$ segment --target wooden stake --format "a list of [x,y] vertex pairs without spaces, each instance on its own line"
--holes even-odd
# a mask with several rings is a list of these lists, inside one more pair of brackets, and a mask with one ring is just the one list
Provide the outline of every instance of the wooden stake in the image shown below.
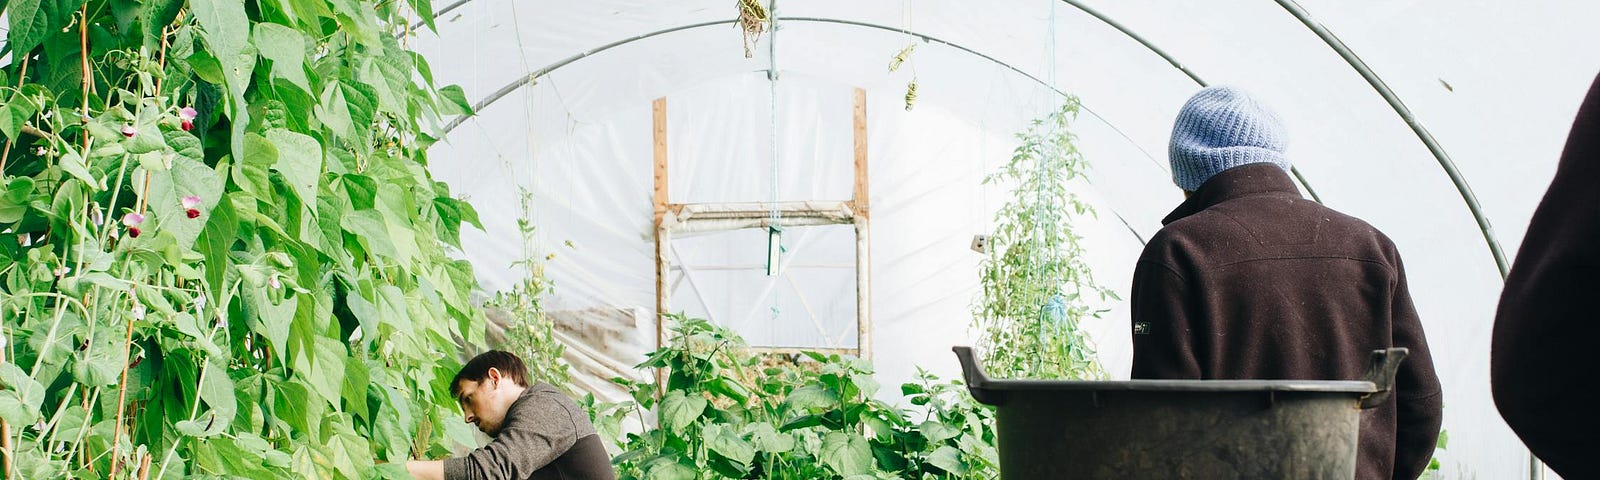
[[853,122],[854,140],[855,180],[853,204],[854,224],[856,235],[856,277],[858,340],[857,346],[859,358],[871,360],[870,271],[870,212],[868,178],[868,145],[866,115],[866,91],[857,87],[854,92]]
[[[13,460],[12,455],[11,428],[7,421],[0,419],[0,478],[9,479]],[[6,360],[5,355],[6,350],[0,347],[0,364],[4,364]],[[0,335],[4,335],[1,331]]]
[[[667,293],[665,282],[667,274],[666,255],[668,238],[663,223],[669,200],[668,193],[666,101],[664,97],[653,100],[654,172],[654,190],[653,203],[654,213],[656,310],[655,320],[657,348],[663,348],[665,344],[664,316],[667,312],[666,297]],[[657,369],[658,396],[665,387],[665,369]]]

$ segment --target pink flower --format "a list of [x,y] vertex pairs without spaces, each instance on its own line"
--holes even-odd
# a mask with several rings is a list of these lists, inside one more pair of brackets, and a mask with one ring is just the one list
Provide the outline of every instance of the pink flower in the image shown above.
[[143,320],[146,314],[146,310],[145,306],[140,303],[136,301],[131,308],[130,313],[134,320]]
[[124,125],[121,130],[121,133],[126,137],[130,138],[134,136],[138,133],[137,129],[131,125]]
[[282,286],[277,274],[273,274],[273,275],[269,277],[268,285],[273,289],[278,289],[282,287]]
[[194,195],[189,195],[182,198],[181,202],[184,209],[186,209],[186,216],[191,219],[197,218],[200,214],[200,211],[195,208],[201,204],[201,197]]
[[184,107],[178,111],[178,115],[181,121],[181,128],[185,131],[191,131],[194,127],[193,121],[197,116],[197,111],[191,107]]
[[141,230],[137,227],[142,224],[145,219],[143,215],[138,213],[127,213],[122,220],[123,224],[128,227],[128,231],[130,238],[136,238],[141,234]]

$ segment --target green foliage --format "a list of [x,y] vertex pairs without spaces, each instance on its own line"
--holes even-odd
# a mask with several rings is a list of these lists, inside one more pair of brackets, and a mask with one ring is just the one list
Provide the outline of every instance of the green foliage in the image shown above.
[[1422,478],[1432,480],[1439,478],[1442,465],[1439,459],[1439,454],[1447,448],[1449,438],[1447,430],[1441,429],[1436,441],[1436,448],[1430,461],[1423,474]]
[[[614,379],[634,391],[634,401],[608,405],[586,398],[597,428],[622,453],[613,460],[622,479],[832,479],[992,479],[998,476],[993,410],[973,401],[959,382],[942,383],[923,372],[917,382],[901,386],[913,409],[898,408],[872,398],[878,389],[869,362],[853,358],[809,353],[799,362],[762,360],[738,336],[701,320],[677,317],[670,344],[652,353],[641,366],[669,370],[667,386],[659,395],[654,385]],[[660,426],[643,433],[619,435],[623,420],[642,417],[645,411],[654,411]]]
[[529,368],[530,380],[565,388],[570,381],[570,367],[562,358],[566,346],[556,339],[553,321],[544,314],[540,299],[551,290],[552,283],[544,273],[545,263],[556,256],[552,253],[541,258],[537,256],[534,234],[536,230],[531,219],[532,192],[522,191],[518,227],[523,241],[523,259],[513,265],[528,268],[528,275],[509,290],[496,293],[486,306],[506,312],[510,317],[506,327],[504,344],[498,348],[517,354]]
[[1009,162],[984,182],[1012,185],[1012,198],[999,210],[981,273],[982,296],[974,310],[974,325],[982,334],[980,349],[986,369],[995,376],[1005,378],[1101,379],[1107,376],[1097,360],[1090,339],[1080,325],[1084,319],[1100,317],[1105,311],[1092,308],[1086,298],[1115,299],[1114,292],[1095,284],[1073,225],[1074,218],[1095,213],[1069,189],[1069,183],[1083,176],[1089,165],[1074,145],[1075,137],[1067,127],[1078,111],[1077,99],[1069,97],[1062,108],[1034,122],[1018,136],[1020,143]]
[[463,434],[447,384],[458,363],[437,353],[482,342],[483,317],[467,300],[476,285],[469,266],[448,256],[464,223],[476,225],[476,213],[427,174],[425,151],[448,112],[460,111],[458,88],[442,94],[397,39],[409,14],[431,18],[429,3],[370,0],[21,0],[4,3],[11,62],[0,76],[0,133],[5,139],[0,215],[0,417],[9,427],[18,478],[182,478],[193,476],[260,478],[393,478],[397,471],[373,469],[375,463],[445,455],[473,439]]

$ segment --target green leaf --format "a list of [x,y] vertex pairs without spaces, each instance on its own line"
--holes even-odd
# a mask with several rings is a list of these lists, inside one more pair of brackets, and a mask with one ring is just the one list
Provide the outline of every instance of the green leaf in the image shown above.
[[319,98],[317,105],[313,108],[316,118],[324,124],[334,136],[345,138],[350,136],[353,127],[349,104],[345,97],[344,91],[335,83],[329,83]]
[[382,285],[377,288],[378,299],[377,304],[378,318],[382,319],[382,323],[389,326],[394,331],[411,333],[414,328],[413,320],[410,315],[405,294],[397,287],[390,285]]
[[368,252],[394,259],[399,259],[400,255],[390,238],[389,231],[383,217],[379,212],[372,210],[358,210],[351,213],[340,220],[340,225],[344,230],[356,235],[361,244]]
[[344,344],[334,339],[319,336],[315,338],[315,350],[311,365],[311,371],[305,373],[314,393],[319,395],[332,405],[339,405],[341,397],[342,384],[345,378],[345,368],[344,364],[347,354]]
[[188,132],[180,130],[172,130],[164,132],[166,145],[172,148],[178,156],[190,159],[199,162],[205,162],[203,143],[198,138]]
[[123,139],[121,143],[127,152],[135,154],[164,151],[168,147],[164,141],[164,136],[157,123],[160,115],[152,108],[140,112],[140,118],[133,124],[137,132],[131,137]]
[[445,105],[453,108],[448,108],[446,113],[458,115],[470,116],[474,114],[471,104],[465,97],[464,92],[460,86],[454,85],[450,85],[439,89],[439,96],[447,101]]
[[371,13],[370,9],[364,8],[362,3],[355,0],[329,0],[339,20],[340,26],[366,47],[375,50],[383,47],[376,22],[377,16]]
[[227,90],[231,96],[232,110],[230,117],[232,127],[231,144],[232,155],[236,158],[242,158],[244,154],[244,134],[249,122],[248,106],[245,97],[256,59],[256,49],[249,41],[249,22],[244,7],[244,3],[233,0],[190,0],[190,7],[204,31],[204,37],[212,49],[221,67]]
[[185,4],[185,0],[155,0],[147,4],[142,13],[141,18],[143,26],[143,45],[150,49],[158,48],[159,39],[162,29],[172,23],[178,13]]
[[189,5],[197,20],[204,30],[204,37],[213,50],[218,53],[218,59],[227,64],[227,58],[249,50],[249,21],[245,11],[244,3],[230,0],[190,0]]
[[278,156],[274,169],[280,172],[288,182],[302,202],[308,203],[316,201],[316,195],[323,168],[323,148],[313,137],[283,129],[274,129],[267,132],[266,138],[276,149]]
[[478,445],[475,435],[475,431],[471,424],[466,423],[457,417],[449,417],[435,423],[444,425],[445,437],[451,441],[455,446],[460,446],[470,448],[476,448]]
[[377,107],[377,95],[370,86],[358,83],[350,83],[340,82],[339,86],[350,113],[352,127],[359,133],[364,134],[369,133],[373,125],[374,117]]
[[[357,359],[349,359],[345,362],[345,375],[346,381],[342,383],[342,388],[341,392],[345,407],[358,416],[364,418],[370,418],[368,404],[368,393],[370,382],[370,370],[366,363]],[[406,409],[404,424],[410,425],[409,403],[403,398],[399,398],[400,404],[390,406],[396,408]]]
[[704,398],[697,396],[687,396],[681,391],[673,391],[663,398],[660,407],[660,421],[662,426],[673,432],[681,432],[689,425],[700,418],[708,404]]
[[271,167],[277,163],[279,154],[276,147],[264,137],[251,133],[244,138],[244,155],[234,167],[232,174],[233,183],[237,184],[241,190],[254,194],[259,197],[269,196],[272,191],[268,171]]
[[[216,204],[222,192],[222,181],[218,173],[203,163],[184,157],[175,157],[169,170],[150,172],[149,195],[146,200],[151,212],[155,214],[160,229],[173,235],[179,248],[187,250],[192,247],[209,220],[209,211]],[[198,218],[189,218],[181,200],[187,196],[198,196],[201,202],[196,208],[199,212]]]
[[59,164],[63,171],[80,180],[86,184],[97,190],[104,190],[106,186],[90,172],[82,157],[76,151],[68,150],[63,153],[59,159]]
[[312,30],[321,30],[321,18],[332,18],[333,14],[329,9],[328,2],[324,0],[289,0],[285,2],[281,2],[286,9],[292,10],[292,14],[305,27]]
[[14,363],[0,363],[0,382],[6,390],[0,391],[0,417],[15,425],[30,425],[38,419],[45,394],[45,388]]
[[225,275],[230,262],[228,253],[239,236],[238,219],[230,198],[217,199],[216,206],[210,212],[210,216],[197,240],[197,246],[204,258],[205,274],[211,300],[220,301],[225,297],[223,292]]
[[272,303],[266,296],[264,290],[257,288],[243,293],[242,297],[250,310],[245,317],[249,320],[251,330],[265,337],[280,357],[288,354],[288,341],[298,302],[298,296],[291,295],[278,304]]
[[421,17],[428,28],[436,33],[438,32],[435,23],[434,16],[434,11],[430,0],[407,0],[415,14]]
[[719,424],[710,424],[702,433],[702,437],[706,439],[709,449],[719,455],[738,464],[746,470],[750,466],[756,452],[755,447],[745,440],[736,432]]
[[780,432],[767,422],[750,423],[746,429],[756,449],[763,452],[779,454],[792,451],[796,443],[793,436]]
[[749,395],[749,390],[737,383],[737,381],[727,377],[719,377],[709,382],[706,386],[707,390],[726,397],[733,400],[738,404],[743,405],[746,401]]
[[4,105],[0,105],[0,133],[4,134],[6,138],[15,140],[19,138],[21,128],[37,111],[35,105],[20,92],[13,92]]
[[412,79],[415,72],[407,56],[400,52],[398,45],[384,47],[382,55],[370,57],[367,63],[362,66],[360,79],[364,81],[363,85],[371,86],[382,110],[403,118],[409,114],[406,108],[406,95],[410,90]]
[[863,398],[872,398],[880,388],[879,383],[872,377],[870,373],[854,373],[849,376],[851,383],[855,385]]
[[867,440],[857,435],[841,432],[830,432],[823,438],[819,459],[840,475],[869,474],[874,470],[875,462],[871,452],[871,448]]
[[839,400],[838,395],[818,383],[814,383],[796,389],[790,393],[785,402],[790,408],[805,411],[828,409],[839,406]]
[[219,421],[217,415],[213,412],[207,411],[193,420],[188,420],[180,421],[175,424],[175,429],[181,434],[198,438],[205,438],[215,436],[223,432],[228,424]]
[[17,0],[4,11],[9,19],[9,29],[7,37],[7,44],[13,53],[11,58],[17,58],[16,52],[31,52],[53,32],[61,29],[67,25],[83,0]]
[[918,429],[930,443],[938,443],[958,436],[961,432],[957,429],[941,423],[933,421],[926,421],[918,426]]
[[695,480],[699,477],[696,470],[690,467],[674,462],[659,462],[652,465],[646,469],[642,480]]
[[262,56],[272,61],[271,70],[273,76],[284,79],[306,91],[311,91],[310,82],[305,73],[304,66],[306,55],[306,44],[304,36],[296,29],[273,23],[259,23],[255,25],[252,37]]
[[819,426],[823,424],[823,417],[818,415],[803,415],[791,419],[786,422],[778,429],[783,432],[788,432],[793,430]]
[[3,192],[0,192],[0,223],[12,223],[21,220],[29,208],[30,200],[34,193],[35,183],[31,177],[17,176],[6,180]]
[[375,204],[375,200],[379,187],[377,181],[368,176],[356,174],[345,174],[340,177],[341,184],[345,189],[352,208],[358,210],[373,209]]
[[927,462],[951,474],[959,476],[965,475],[968,469],[967,465],[961,460],[961,452],[954,447],[946,445],[938,448],[928,456]]
[[73,373],[75,381],[86,386],[101,387],[117,384],[122,370],[123,353],[101,345],[101,348],[96,348],[88,356],[78,358],[74,365]]

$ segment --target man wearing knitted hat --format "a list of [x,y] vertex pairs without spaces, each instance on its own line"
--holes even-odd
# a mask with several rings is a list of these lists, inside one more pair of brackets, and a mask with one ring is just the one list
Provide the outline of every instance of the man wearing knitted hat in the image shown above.
[[1175,123],[1168,152],[1174,180],[1188,198],[1163,220],[1164,228],[1151,238],[1135,268],[1131,299],[1134,355],[1132,377],[1144,379],[1273,379],[1340,380],[1362,378],[1373,350],[1402,346],[1411,350],[1397,377],[1394,395],[1383,405],[1362,413],[1356,479],[1415,479],[1424,471],[1432,455],[1441,420],[1441,391],[1419,319],[1410,299],[1401,260],[1392,240],[1365,222],[1303,198],[1288,174],[1287,134],[1278,116],[1256,99],[1236,88],[1216,87],[1204,89],[1186,102]]

